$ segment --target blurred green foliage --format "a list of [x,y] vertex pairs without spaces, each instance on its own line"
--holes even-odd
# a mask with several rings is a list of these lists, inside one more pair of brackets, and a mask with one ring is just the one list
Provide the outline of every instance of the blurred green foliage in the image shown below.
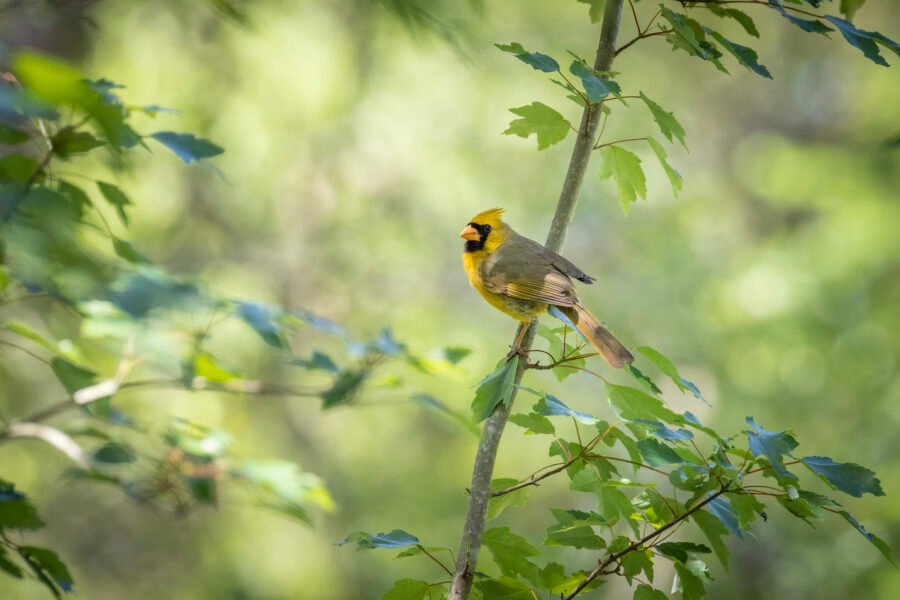
[[[179,385],[130,389],[104,410],[113,428],[94,433],[82,422],[66,434],[90,442],[89,468],[60,479],[71,460],[37,443],[0,444],[0,476],[16,482],[49,525],[36,537],[65,558],[84,597],[369,598],[384,592],[397,579],[429,578],[433,563],[350,554],[332,545],[350,530],[403,528],[443,547],[456,545],[475,440],[459,423],[479,379],[505,351],[512,327],[466,288],[455,231],[486,206],[503,205],[518,230],[540,239],[569,157],[564,143],[538,154],[520,140],[499,134],[509,123],[507,108],[538,97],[573,122],[579,108],[559,106],[557,89],[515,68],[490,44],[511,38],[554,55],[590,54],[596,34],[582,5],[492,3],[461,29],[442,3],[432,12],[422,3],[280,2],[266,0],[245,4],[229,21],[194,3],[100,3],[85,9],[99,31],[83,54],[67,56],[98,84],[92,93],[127,98],[129,129],[63,72],[43,94],[74,98],[98,125],[91,139],[60,126],[55,134],[59,163],[52,175],[86,189],[108,231],[71,233],[85,204],[73,189],[48,190],[43,198],[54,227],[5,229],[0,256],[16,255],[50,295],[23,304],[6,268],[0,270],[2,338],[56,363],[54,369],[11,347],[0,345],[0,416],[7,420],[39,411],[70,392],[104,380],[72,368],[88,363],[113,376],[131,336],[148,372]],[[795,431],[805,453],[843,457],[876,468],[889,497],[898,494],[898,439],[900,292],[897,129],[900,85],[895,73],[867,61],[846,45],[787,31],[775,10],[754,17],[764,43],[759,58],[776,83],[746,71],[727,79],[653,39],[634,46],[616,64],[620,80],[677,113],[691,140],[691,155],[672,147],[670,160],[686,178],[680,200],[672,199],[665,171],[647,172],[646,197],[623,221],[610,183],[589,179],[566,254],[600,280],[580,293],[624,338],[665,350],[712,403],[709,408],[656,379],[677,410],[691,409],[705,422],[730,430],[748,414]],[[782,512],[731,549],[731,571],[709,584],[711,597],[896,597],[900,576],[851,528],[813,531]],[[202,133],[229,151],[214,161],[224,178],[167,157],[92,148],[96,139],[129,148],[133,131],[152,131],[184,161],[208,157],[212,147],[162,133],[179,127]],[[536,541],[547,533],[547,506],[567,506],[567,483],[546,481],[526,507],[502,513],[500,525]],[[521,477],[547,461],[544,445],[510,427],[498,464],[498,477]],[[336,513],[314,518],[314,529],[266,512],[246,510],[246,484],[261,504],[300,493]],[[550,373],[531,376],[579,412],[601,415],[605,401],[587,375],[571,376],[563,393]],[[894,503],[848,500],[850,512],[896,548],[900,542],[900,515]],[[83,480],[104,477],[124,480],[137,498],[179,511],[183,498],[214,500],[220,508],[176,520]],[[27,12],[2,25],[12,48],[41,44],[38,27]],[[899,17],[891,3],[871,3],[853,19],[860,29],[885,29]],[[609,122],[612,139],[650,134],[642,105]],[[275,381],[315,387],[316,393],[259,395],[241,385]],[[386,353],[440,378],[369,370]],[[363,379],[375,386],[353,406],[320,412],[320,403],[353,391]],[[18,598],[45,597],[40,587],[2,577],[0,592]],[[13,175],[39,163],[8,156],[0,169],[12,186],[29,183]],[[196,307],[182,314],[146,315],[146,299]],[[28,535],[18,541],[60,581],[67,580]],[[109,285],[115,295],[78,306],[81,319],[59,298],[93,298]],[[387,323],[414,348],[440,348],[426,356],[410,353],[382,328]],[[329,496],[311,475],[284,461],[251,457],[289,457],[325,480]],[[464,371],[445,347],[473,347]],[[5,145],[25,141],[16,128],[1,131]],[[410,23],[427,26],[440,37],[409,34]],[[308,309],[329,319],[284,312],[274,306]],[[721,30],[732,39],[746,32],[738,21]],[[294,504],[281,511],[307,520],[307,510]],[[575,554],[561,547],[555,559],[570,566]],[[207,336],[220,311],[233,315]],[[109,265],[131,264],[125,276]]]

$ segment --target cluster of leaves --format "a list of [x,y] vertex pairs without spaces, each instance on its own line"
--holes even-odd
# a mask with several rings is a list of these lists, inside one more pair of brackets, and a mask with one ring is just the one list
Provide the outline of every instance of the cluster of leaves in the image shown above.
[[[375,377],[377,369],[389,361],[401,362],[419,374],[447,373],[470,352],[464,348],[439,348],[425,355],[415,354],[386,328],[367,339],[360,339],[332,321],[309,312],[217,295],[199,284],[175,277],[143,255],[119,233],[130,226],[133,201],[112,182],[66,173],[59,165],[102,159],[115,170],[126,164],[132,152],[158,142],[187,164],[197,163],[216,171],[207,161],[223,151],[216,144],[187,133],[160,131],[140,135],[132,116],[174,112],[159,106],[129,106],[120,96],[122,86],[106,80],[88,80],[70,66],[40,54],[20,53],[0,85],[0,251],[0,308],[12,313],[0,317],[0,347],[27,354],[44,364],[66,393],[60,401],[8,422],[0,431],[0,444],[31,437],[55,446],[77,465],[67,473],[72,480],[114,486],[139,502],[179,514],[218,503],[224,485],[243,489],[261,506],[310,524],[310,509],[332,510],[334,503],[321,479],[291,462],[273,458],[242,458],[235,453],[229,433],[173,417],[166,431],[151,431],[122,409],[119,399],[130,390],[157,388],[320,399],[323,410],[355,403],[364,385],[387,387],[394,395],[405,382],[398,374]],[[268,347],[293,381],[299,375],[308,385],[280,384],[249,377],[210,350],[217,330],[229,321],[242,323]],[[10,549],[54,592],[70,590],[71,577],[52,551],[17,545],[3,536],[0,569],[17,578],[23,571],[2,554]],[[0,485],[0,531],[43,526],[26,499],[4,481]],[[76,317],[78,329],[60,338],[37,324],[49,300]],[[430,395],[406,393],[410,401],[469,430],[472,423]],[[317,348],[301,354],[295,348],[310,341],[310,329],[338,340],[341,356]],[[57,427],[44,421],[67,410],[77,414]]]
[[[653,585],[658,561],[670,562],[676,575],[671,590],[687,600],[702,598],[711,575],[707,555],[715,556],[726,569],[730,555],[724,539],[731,535],[742,539],[758,519],[768,519],[768,500],[813,526],[829,513],[842,517],[893,563],[890,549],[881,538],[867,531],[837,500],[814,489],[813,482],[820,479],[829,489],[856,497],[885,495],[875,474],[865,467],[820,456],[798,456],[798,443],[791,432],[768,431],[747,416],[748,429],[725,438],[688,411],[678,413],[665,404],[660,387],[643,371],[634,366],[627,373],[639,387],[604,380],[610,410],[619,420],[614,424],[573,409],[549,393],[521,387],[538,398],[529,411],[512,414],[510,420],[528,435],[549,437],[548,455],[556,461],[523,478],[496,478],[487,518],[493,521],[507,509],[525,506],[534,487],[552,476],[566,476],[570,491],[594,497],[595,510],[551,507],[544,547],[577,549],[587,553],[586,564],[599,564],[598,568],[569,570],[554,561],[541,566],[534,560],[543,553],[527,539],[503,525],[486,530],[483,541],[500,574],[478,573],[474,589],[485,598],[531,599],[542,596],[572,598],[599,585],[610,576],[621,576],[634,586],[635,600],[667,597]],[[373,535],[356,532],[340,543],[355,542],[360,549],[406,547],[399,557],[425,555],[448,571],[440,557],[451,549],[424,545],[414,536],[401,530]],[[527,368],[550,368],[561,378],[586,369],[572,365],[585,361],[580,344],[570,346],[559,330],[541,329],[550,349],[534,351],[553,355],[549,364],[527,364]],[[703,402],[698,387],[681,376],[675,364],[662,353],[646,345],[637,349],[646,361],[645,370],[656,369],[680,390]],[[472,404],[476,412],[508,400],[512,384],[504,385],[511,360],[484,380],[476,393],[485,404]],[[441,597],[447,592],[444,583],[402,579],[382,598],[410,600]],[[803,482],[793,467],[803,467],[814,476]],[[560,431],[560,422],[569,424],[570,435]]]
[[20,579],[30,576],[45,586],[54,597],[59,598],[63,592],[73,592],[73,579],[68,569],[54,552],[46,548],[20,544],[15,540],[20,532],[39,530],[45,526],[31,501],[10,482],[0,479],[0,571],[13,578]]
[[[631,203],[647,197],[647,183],[640,156],[622,146],[628,143],[646,143],[659,163],[677,196],[682,187],[682,176],[669,164],[667,150],[656,137],[646,135],[604,142],[603,137],[606,122],[617,103],[629,108],[629,100],[640,101],[648,110],[660,132],[670,144],[677,140],[686,150],[685,131],[672,112],[667,111],[642,91],[624,93],[615,72],[602,72],[592,69],[584,59],[571,52],[572,60],[568,68],[569,77],[556,59],[546,54],[526,50],[519,42],[495,45],[538,71],[552,76],[552,81],[567,92],[566,97],[580,107],[595,106],[602,115],[603,125],[594,146],[601,156],[600,180],[612,179],[616,185],[619,205],[626,217]],[[617,54],[643,38],[664,35],[672,48],[709,62],[722,72],[729,73],[722,60],[725,52],[730,54],[738,63],[757,75],[771,79],[770,71],[759,62],[757,52],[752,48],[737,43],[685,13],[676,12],[662,4],[646,25],[641,25],[635,12],[636,36],[617,50]],[[744,0],[739,4],[757,4],[777,10],[784,18],[805,31],[824,34],[835,30],[825,23],[831,23],[851,45],[861,50],[867,58],[880,65],[889,65],[879,51],[882,47],[900,55],[900,45],[881,34],[858,29],[849,21],[863,2],[841,2],[840,9],[847,19],[831,15],[816,16],[812,19],[798,17],[795,13],[810,15],[808,11],[773,0]],[[509,109],[517,116],[503,133],[523,137],[535,136],[539,151],[560,142],[575,128],[563,114],[542,102]],[[727,0],[711,0],[694,2],[682,2],[682,6],[707,8],[714,17],[735,20],[751,37],[760,38],[759,31],[750,15],[740,9],[727,6],[734,3]],[[592,22],[600,20],[605,2],[592,0],[590,13]],[[804,0],[813,7],[820,8],[821,0]]]

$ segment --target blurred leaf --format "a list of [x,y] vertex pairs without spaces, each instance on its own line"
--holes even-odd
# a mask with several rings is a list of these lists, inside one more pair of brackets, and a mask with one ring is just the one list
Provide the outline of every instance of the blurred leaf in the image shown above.
[[637,442],[637,446],[645,462],[651,466],[656,467],[672,464],[680,464],[686,461],[680,456],[673,449],[653,438],[646,438]]
[[837,512],[846,520],[870,542],[876,547],[879,551],[888,561],[897,566],[894,560],[890,546],[886,542],[876,535],[869,532],[851,515],[846,510]]
[[224,149],[209,141],[201,138],[198,138],[191,134],[179,133],[168,131],[154,133],[148,136],[158,141],[167,147],[173,152],[186,164],[216,156],[223,153]]
[[52,152],[63,159],[67,159],[75,154],[87,152],[105,144],[87,132],[77,131],[73,126],[68,126],[61,129],[54,134],[51,139]]
[[[0,182],[7,182],[17,184],[24,186],[39,168],[39,163],[34,159],[17,154],[10,154],[0,157]],[[21,189],[16,191],[22,193]]]
[[[525,505],[527,501],[530,488],[526,486],[512,492],[499,496],[490,497],[487,510],[487,519],[490,520],[496,519],[507,507],[521,507]],[[491,492],[497,492],[517,484],[517,480],[510,478],[501,478],[492,480],[491,485]]]
[[514,385],[519,359],[518,354],[509,360],[502,360],[496,369],[479,383],[472,405],[473,417],[476,423],[480,423],[493,413],[494,409],[500,404],[508,402]]
[[85,84],[80,73],[72,67],[60,61],[43,54],[32,52],[19,52],[14,57],[12,62],[14,71],[25,88],[42,100],[50,104],[57,104],[80,105],[87,101],[89,89]]
[[143,318],[155,310],[180,310],[187,311],[193,308],[207,307],[208,303],[194,284],[180,281],[157,269],[142,265],[133,271],[125,272],[113,285],[112,300],[116,306],[133,317]]
[[0,144],[15,145],[23,143],[29,140],[30,136],[28,133],[10,125],[0,123]]
[[275,459],[258,459],[245,461],[229,469],[230,475],[248,483],[264,495],[261,506],[307,522],[311,521],[302,505],[310,505],[315,506],[327,512],[333,511],[335,507],[334,501],[321,479],[317,475],[302,471],[296,463],[290,461]]
[[641,161],[634,153],[614,145],[604,147],[600,149],[602,164],[600,174],[600,179],[613,178],[618,190],[618,203],[623,213],[627,216],[630,204],[636,201],[637,197],[646,198],[646,179],[641,165]]
[[28,529],[32,530],[41,528],[46,525],[39,517],[35,508],[25,495],[15,490],[15,485],[0,478],[0,529]]
[[93,462],[99,463],[115,465],[135,462],[136,457],[135,452],[129,446],[115,442],[110,441],[105,444],[93,454]]
[[766,78],[773,79],[767,68],[758,62],[758,55],[756,51],[751,48],[738,44],[727,39],[717,32],[707,29],[705,30],[737,59],[739,63],[755,73]]
[[54,357],[51,361],[51,369],[68,393],[72,395],[79,390],[86,388],[96,383],[97,373],[88,369],[79,366],[61,357]]
[[498,600],[534,600],[535,596],[530,586],[515,579],[510,577],[503,577],[499,579],[484,579],[476,581],[474,585],[475,589],[483,594],[483,599]]
[[843,492],[856,497],[862,497],[866,492],[876,496],[883,496],[884,492],[881,487],[880,482],[873,471],[853,463],[838,463],[827,457],[815,456],[801,458],[804,465],[827,482],[833,487]]
[[16,564],[10,561],[10,560],[4,549],[0,546],[0,571],[4,572],[8,575],[14,578],[21,579],[24,574],[21,568]]
[[244,302],[237,302],[237,315],[248,325],[268,344],[276,348],[283,349],[287,346],[284,340],[281,328],[277,321],[280,316],[280,311],[272,307],[260,303]]
[[539,555],[539,551],[524,538],[510,531],[509,527],[494,527],[484,532],[483,545],[490,551],[502,574],[512,577],[521,576],[535,584],[540,581],[538,567],[527,558]]
[[647,141],[664,170],[669,180],[673,190],[674,195],[677,197],[682,188],[683,181],[680,173],[676,170],[668,163],[666,151],[658,141],[652,137],[647,136]]
[[77,186],[63,180],[59,180],[57,183],[58,191],[70,200],[73,205],[80,207],[78,212],[83,213],[85,209],[92,206],[92,203],[87,194]]
[[364,370],[345,370],[340,373],[334,381],[331,387],[321,394],[323,402],[322,409],[328,409],[343,404],[351,403],[355,398],[356,394],[368,377],[370,371]]
[[208,459],[220,458],[232,443],[231,435],[226,432],[193,423],[184,419],[174,418],[170,424],[165,436],[166,441],[174,447],[193,457]]
[[97,185],[101,193],[108,203],[114,207],[118,214],[121,221],[124,225],[128,225],[129,222],[125,207],[130,206],[132,204],[128,197],[119,188],[112,184],[101,181],[97,181]]
[[18,552],[33,570],[38,578],[48,587],[55,597],[59,597],[57,588],[65,592],[71,592],[73,588],[73,579],[66,566],[59,558],[56,553],[47,549],[33,546],[18,546]]
[[130,242],[121,239],[114,236],[112,238],[114,252],[119,257],[133,264],[147,264],[149,261],[136,251]]
[[549,416],[564,416],[571,417],[582,423],[589,425],[594,425],[598,419],[588,414],[572,410],[561,401],[552,395],[544,394],[542,398],[534,405],[533,409],[538,415]]
[[39,345],[43,348],[54,354],[59,354],[60,352],[56,345],[50,342],[24,322],[16,320],[10,320],[0,325],[0,329],[4,329],[12,332]]
[[409,579],[402,579],[395,582],[391,589],[381,596],[381,600],[423,600],[428,592],[429,584],[424,581]]
[[[199,503],[216,506],[218,498],[217,483],[215,479],[206,477],[187,477],[186,482],[187,486],[190,491],[193,498]],[[309,519],[300,519],[304,521]]]
[[[685,131],[672,112],[665,111],[661,106],[649,98],[642,92],[640,92],[640,97],[647,106],[650,111],[660,130],[667,139],[672,142],[674,136],[686,149],[685,136]],[[663,158],[659,158],[663,163],[664,153]]]
[[580,3],[587,4],[589,5],[589,16],[592,23],[598,23],[602,19],[606,2],[606,0],[576,0]]
[[574,60],[570,66],[570,72],[581,79],[588,100],[592,103],[598,103],[610,94],[618,94],[621,90],[620,86],[614,81],[598,76],[595,71],[584,62],[580,60]]
[[635,589],[632,600],[667,600],[667,596],[662,591],[655,589],[649,585],[645,584],[639,584]]
[[852,21],[855,14],[864,4],[866,0],[840,0],[840,12],[846,17],[848,21]]
[[607,391],[610,405],[615,414],[621,419],[628,421],[643,419],[673,424],[680,424],[682,420],[679,416],[664,405],[661,400],[634,388],[611,384],[607,384]]
[[555,434],[555,429],[551,421],[544,416],[539,414],[531,413],[526,414],[522,413],[517,413],[510,416],[509,421],[514,424],[526,429],[526,434]]
[[304,367],[311,370],[321,370],[333,373],[337,373],[340,369],[329,356],[319,351],[314,351],[309,359],[294,359],[288,362],[291,364]]
[[529,105],[511,109],[509,111],[523,118],[512,120],[508,129],[502,132],[507,135],[515,135],[526,138],[532,134],[536,135],[539,151],[563,140],[569,132],[571,125],[559,112],[544,104],[537,101]]
[[797,477],[788,471],[783,462],[783,456],[794,450],[798,445],[797,441],[787,432],[773,432],[765,430],[754,422],[753,418],[748,416],[745,421],[755,430],[745,432],[748,437],[749,449],[755,457],[766,457],[780,481],[787,480],[796,481]]
[[316,329],[325,333],[339,337],[347,338],[347,332],[340,326],[328,319],[317,315],[309,311],[294,311],[292,314],[304,322]]
[[398,528],[386,533],[370,534],[363,532],[354,532],[335,544],[339,546],[351,543],[356,543],[358,550],[372,549],[377,548],[398,548],[420,544],[419,539],[415,536]]
[[443,402],[428,394],[422,393],[416,393],[411,396],[411,400],[415,403],[440,416],[462,427],[475,435],[479,435],[480,431],[476,425],[467,417],[453,410]]

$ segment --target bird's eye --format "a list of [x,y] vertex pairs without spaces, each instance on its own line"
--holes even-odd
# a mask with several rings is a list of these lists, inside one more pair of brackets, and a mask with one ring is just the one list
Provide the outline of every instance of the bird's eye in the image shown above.
[[492,231],[492,227],[491,226],[486,224],[482,228],[483,232],[485,235],[490,233]]

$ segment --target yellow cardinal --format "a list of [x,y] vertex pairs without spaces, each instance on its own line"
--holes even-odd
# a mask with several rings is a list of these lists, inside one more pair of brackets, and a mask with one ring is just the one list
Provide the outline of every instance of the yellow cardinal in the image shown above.
[[[463,256],[463,263],[471,285],[494,307],[526,325],[548,312],[575,327],[597,350],[610,365],[618,368],[633,361],[633,355],[583,305],[576,294],[572,278],[588,284],[595,281],[569,261],[538,243],[515,233],[501,218],[503,209],[495,208],[478,214],[469,222],[459,235],[466,240]],[[511,356],[518,352],[525,330],[522,326],[511,352]]]

